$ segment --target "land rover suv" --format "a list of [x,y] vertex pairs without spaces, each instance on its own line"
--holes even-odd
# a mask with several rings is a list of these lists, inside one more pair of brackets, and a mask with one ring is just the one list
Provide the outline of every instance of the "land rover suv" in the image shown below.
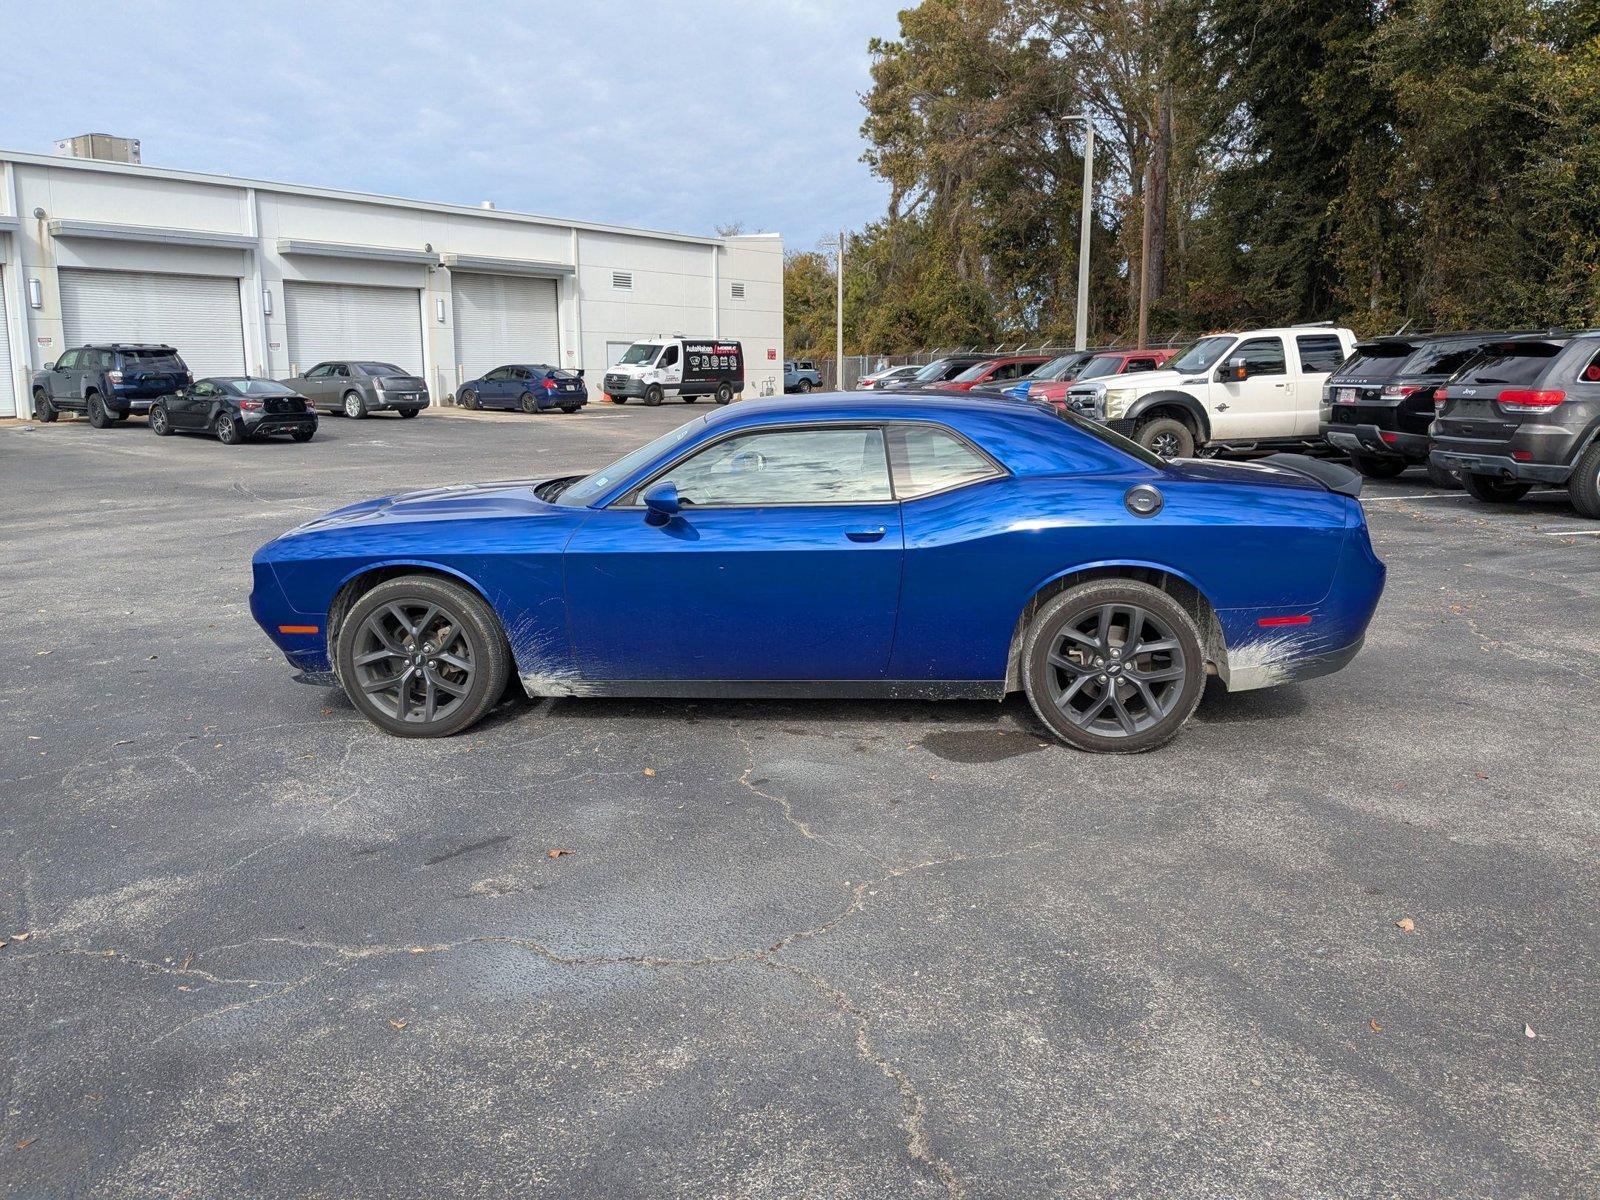
[[1573,334],[1521,336],[1491,343],[1436,393],[1432,462],[1459,472],[1470,495],[1482,502],[1507,502],[1519,499],[1537,483],[1566,486],[1579,514],[1600,519],[1600,330]]
[[31,389],[36,420],[46,423],[54,421],[59,412],[83,412],[94,427],[103,428],[130,415],[148,413],[154,401],[187,388],[193,381],[188,368],[175,349],[168,345],[115,343],[72,348],[34,375]]

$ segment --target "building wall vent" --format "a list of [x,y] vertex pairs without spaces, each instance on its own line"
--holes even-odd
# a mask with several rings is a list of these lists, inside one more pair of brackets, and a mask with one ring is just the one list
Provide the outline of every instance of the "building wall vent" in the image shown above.
[[731,295],[734,300],[741,300],[745,299],[746,293],[746,285],[742,282],[735,282],[731,284]]
[[612,287],[616,290],[631,291],[633,287],[633,273],[629,271],[613,271],[611,276],[612,282]]

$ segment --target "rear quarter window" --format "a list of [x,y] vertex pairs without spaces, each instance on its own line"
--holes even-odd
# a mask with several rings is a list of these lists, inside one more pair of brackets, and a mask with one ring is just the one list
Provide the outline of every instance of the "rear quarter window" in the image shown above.
[[1296,342],[1303,371],[1317,373],[1334,371],[1344,359],[1344,350],[1337,336],[1327,335],[1298,335]]

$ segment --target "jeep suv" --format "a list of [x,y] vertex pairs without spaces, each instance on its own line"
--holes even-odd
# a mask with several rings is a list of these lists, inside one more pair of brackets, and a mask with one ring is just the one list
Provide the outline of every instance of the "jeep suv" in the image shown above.
[[115,343],[85,346],[65,351],[60,358],[34,374],[31,389],[36,420],[49,424],[61,412],[83,412],[94,427],[103,428],[132,414],[147,414],[154,400],[176,393],[193,383],[189,370],[173,346]]
[[1430,461],[1436,390],[1491,341],[1513,336],[1504,332],[1477,332],[1433,336],[1385,337],[1357,344],[1354,354],[1329,378],[1324,389],[1322,434],[1331,446],[1348,454],[1353,464],[1364,476],[1374,479],[1392,479],[1414,464],[1426,467],[1432,483],[1445,487],[1460,486],[1453,474]]
[[1459,472],[1469,493],[1481,502],[1507,502],[1519,499],[1536,483],[1565,485],[1579,514],[1600,519],[1600,330],[1574,334],[1532,335],[1492,342],[1436,393],[1432,462]]

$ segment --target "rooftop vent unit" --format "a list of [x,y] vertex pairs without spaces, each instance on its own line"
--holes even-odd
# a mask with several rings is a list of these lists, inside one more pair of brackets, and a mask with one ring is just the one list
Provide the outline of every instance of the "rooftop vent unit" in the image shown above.
[[55,141],[56,156],[136,164],[141,163],[140,140],[99,133],[89,133]]

